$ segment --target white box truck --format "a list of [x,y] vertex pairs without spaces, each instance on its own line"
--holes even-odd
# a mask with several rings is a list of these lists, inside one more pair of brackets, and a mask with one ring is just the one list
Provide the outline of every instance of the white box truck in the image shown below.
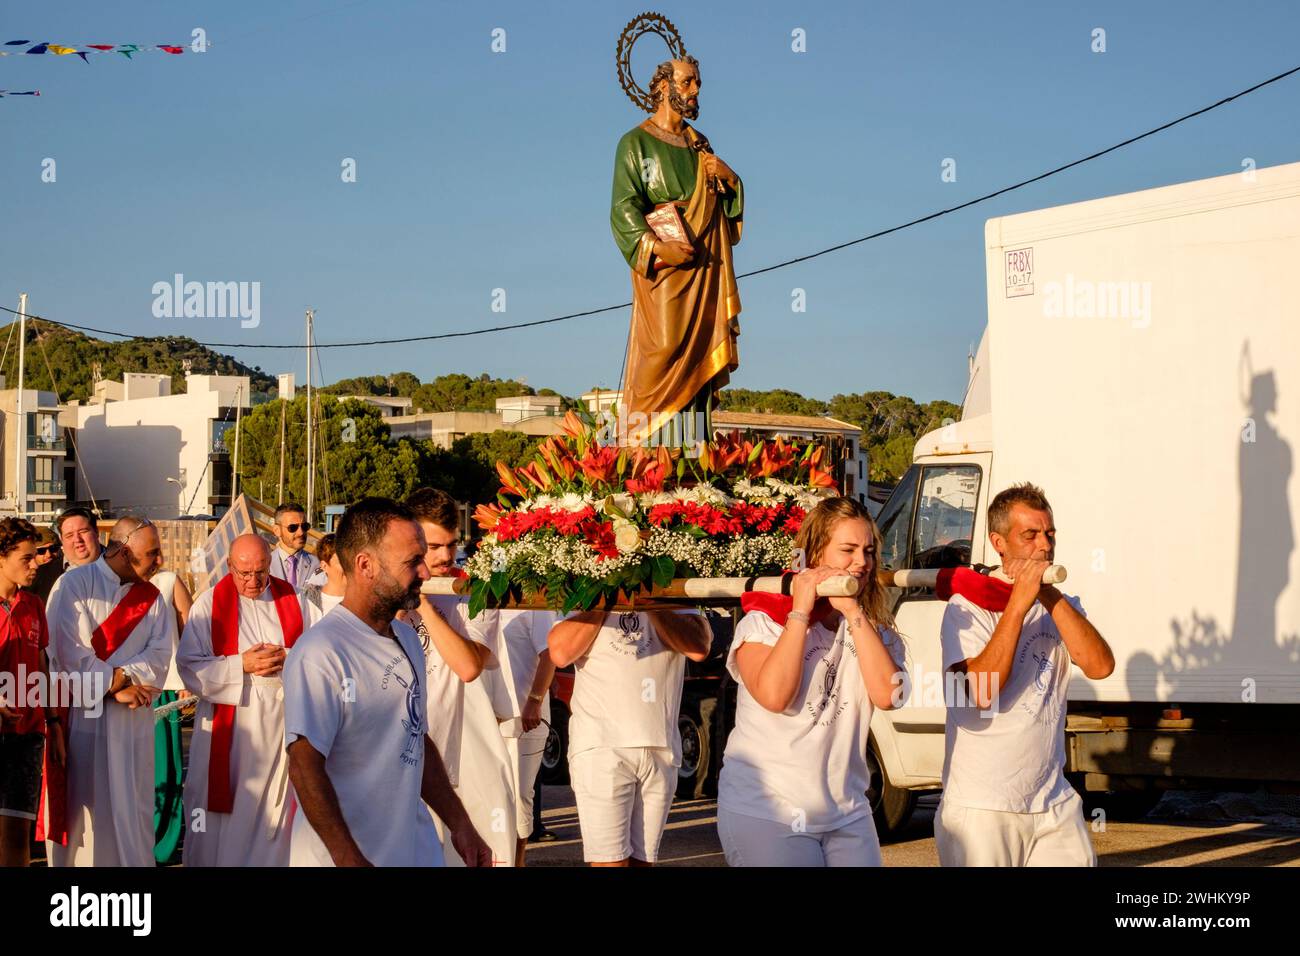
[[[912,464],[878,517],[885,541],[881,565],[898,569],[999,563],[987,536],[986,509],[996,492],[1026,479],[1045,488],[1058,530],[1056,561],[1069,569],[1063,591],[1077,596],[1116,654],[1115,673],[1100,682],[1072,673],[1067,729],[1067,774],[1114,814],[1145,812],[1166,788],[1300,788],[1300,549],[1296,549],[1300,480],[1294,461],[1300,438],[1300,167],[1297,163],[992,219],[986,223],[987,327],[974,360],[961,419],[919,439]],[[907,706],[873,716],[871,749],[877,821],[883,834],[904,824],[919,793],[940,786],[944,750],[939,628],[945,605],[931,591],[895,591],[897,620],[907,648],[913,695]]]

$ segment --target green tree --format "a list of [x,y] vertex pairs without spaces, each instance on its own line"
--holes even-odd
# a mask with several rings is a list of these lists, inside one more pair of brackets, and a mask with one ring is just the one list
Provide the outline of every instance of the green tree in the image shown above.
[[[185,392],[184,363],[188,360],[194,374],[247,375],[254,393],[270,391],[277,381],[257,367],[250,367],[200,345],[191,338],[171,336],[106,342],[49,322],[29,318],[26,333],[25,388],[56,391],[62,401],[89,399],[93,395],[96,366],[101,379],[120,381],[125,371],[170,375],[172,394]],[[0,328],[0,373],[4,374],[7,387],[17,387],[18,341],[16,322]]]
[[[318,506],[327,503],[347,504],[373,494],[402,499],[418,486],[432,453],[426,444],[405,439],[391,444],[389,430],[377,409],[357,400],[340,402],[329,396],[315,396],[316,461],[315,493]],[[271,499],[271,489],[278,489],[280,463],[281,401],[259,405],[241,419],[240,485],[253,494],[260,485]],[[285,498],[303,501],[306,496],[306,395],[302,392],[284,409],[285,461]]]
[[414,406],[426,412],[440,412],[460,410],[479,410],[494,411],[496,398],[536,394],[532,388],[520,382],[493,378],[484,373],[475,378],[459,373],[454,373],[440,376],[416,389],[412,396]]
[[720,408],[728,411],[796,415],[823,416],[827,414],[828,407],[826,402],[816,399],[810,399],[786,389],[776,389],[765,391],[757,391],[746,389],[724,389],[721,395]]

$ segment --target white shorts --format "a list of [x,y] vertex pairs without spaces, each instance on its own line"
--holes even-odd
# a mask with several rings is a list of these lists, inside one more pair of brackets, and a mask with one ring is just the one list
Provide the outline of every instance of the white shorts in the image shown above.
[[942,866],[1051,866],[1096,867],[1096,857],[1084,818],[1082,801],[1077,793],[1071,793],[1068,798],[1042,812],[1028,813],[978,809],[949,804],[946,798],[942,799],[934,820],[935,840]]
[[730,867],[861,867],[882,865],[881,851],[872,816],[868,813],[835,829],[818,832],[797,831],[788,824],[740,814],[719,808],[717,826],[727,863]]
[[542,733],[531,732],[522,736],[504,738],[513,777],[517,814],[517,834],[519,839],[527,839],[533,832],[534,789],[548,735],[546,724],[537,729]]
[[670,748],[594,748],[569,757],[571,785],[576,799],[585,861],[591,863],[612,863],[632,858],[647,863],[655,863],[677,783],[677,771]]

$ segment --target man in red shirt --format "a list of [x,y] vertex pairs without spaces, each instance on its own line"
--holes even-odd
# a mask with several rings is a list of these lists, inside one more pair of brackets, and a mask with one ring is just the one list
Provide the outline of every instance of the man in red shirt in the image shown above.
[[[28,522],[19,518],[0,519],[0,866],[28,866],[32,823],[36,818],[47,732],[52,756],[60,765],[64,762],[65,748],[61,725],[47,697],[50,684],[47,654],[48,632],[42,600],[23,588],[31,586],[36,574],[37,530]],[[38,690],[43,679],[45,694]]]

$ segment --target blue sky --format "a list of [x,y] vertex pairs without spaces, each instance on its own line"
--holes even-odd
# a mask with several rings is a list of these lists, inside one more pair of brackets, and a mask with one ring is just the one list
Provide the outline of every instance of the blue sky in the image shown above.
[[[301,342],[305,307],[315,307],[319,342],[439,333],[530,320],[627,301],[631,283],[607,226],[614,143],[642,118],[615,80],[613,48],[621,27],[647,3],[441,3],[412,0],[19,4],[3,0],[3,40],[187,44],[198,26],[212,43],[206,54],[0,58],[0,90],[41,89],[41,98],[0,98],[1,303],[15,309],[19,291],[31,293],[30,311],[63,321],[148,335],[176,334],[249,346],[223,350],[270,373],[305,370],[303,354],[255,348],[257,342]],[[703,65],[700,128],[746,182],[747,210],[737,270],[752,270],[956,204],[1094,151],[1297,65],[1300,5],[1287,2],[826,3],[725,2],[659,3]],[[985,320],[983,225],[988,217],[1238,171],[1245,156],[1262,167],[1300,160],[1300,74],[1149,140],[975,208],[809,262],[741,282],[741,368],[732,385],[824,396],[882,388],[920,400],[962,398],[967,353]],[[322,351],[325,378],[408,370],[425,379],[450,371],[518,377],[568,393],[617,384],[628,320],[626,310],[535,329],[446,342]],[[151,286],[180,272],[189,280],[261,282],[261,326],[244,330],[235,318],[155,319]],[[639,43],[633,65],[643,85],[662,51],[652,36]],[[341,182],[343,159],[357,160],[357,182]],[[791,52],[793,29],[806,30],[807,53]],[[791,313],[793,289],[805,289],[807,312]],[[941,182],[941,162],[956,159],[957,181]],[[493,29],[505,29],[506,53],[490,51]],[[1106,53],[1090,51],[1096,27],[1106,30]],[[493,289],[506,289],[506,312],[492,312]],[[56,182],[41,181],[44,159],[56,160]]]

